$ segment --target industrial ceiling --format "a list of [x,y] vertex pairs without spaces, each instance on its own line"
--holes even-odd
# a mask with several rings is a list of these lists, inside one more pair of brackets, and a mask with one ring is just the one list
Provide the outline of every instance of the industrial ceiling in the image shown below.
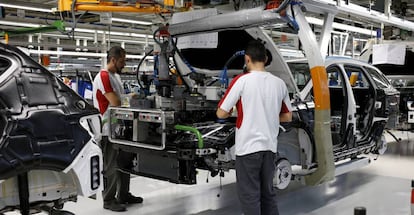
[[[98,67],[101,60],[99,56],[91,57],[91,55],[85,53],[104,53],[107,48],[114,44],[119,44],[125,47],[129,55],[134,56],[136,63],[149,48],[153,45],[152,34],[154,26],[167,23],[171,14],[141,13],[125,13],[115,12],[111,14],[112,18],[112,24],[107,24],[103,23],[106,14],[95,12],[90,12],[78,11],[73,15],[69,12],[60,13],[55,12],[58,6],[58,0],[38,0],[24,1],[2,0],[0,6],[4,6],[4,11],[3,18],[0,18],[0,32],[42,25],[50,25],[57,20],[64,20],[66,30],[20,35],[10,35],[8,44],[28,47],[32,49],[47,50],[52,54],[57,51],[67,51],[68,57],[60,57],[50,60],[56,63],[62,62],[75,64],[83,60],[88,59],[83,65],[87,64],[91,67]],[[410,0],[392,0],[391,14],[408,21],[414,21],[414,1]],[[379,27],[381,25],[347,14],[341,14],[335,21],[362,28],[370,29]],[[350,0],[344,2],[354,4],[369,8],[383,12],[385,4],[391,0]],[[208,3],[197,5],[200,1],[193,1],[194,5],[198,8],[217,6]],[[112,1],[126,4],[134,4],[139,1]],[[221,0],[221,4],[226,5],[235,4],[232,1]],[[340,2],[344,0],[337,0]]]

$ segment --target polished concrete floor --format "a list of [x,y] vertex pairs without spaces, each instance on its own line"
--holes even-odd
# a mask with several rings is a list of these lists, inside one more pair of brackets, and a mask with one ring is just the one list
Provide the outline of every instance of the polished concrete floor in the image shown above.
[[[371,155],[372,162],[367,166],[339,176],[332,181],[318,186],[306,187],[295,182],[288,190],[280,191],[278,202],[280,214],[285,215],[352,215],[355,207],[362,206],[366,208],[368,215],[407,215],[411,213],[410,204],[411,182],[414,178],[414,134],[401,132],[396,135],[403,139],[397,143],[390,143],[386,154],[378,157]],[[179,185],[157,180],[141,177],[132,177],[131,182],[131,192],[144,198],[143,204],[129,206],[127,212],[111,212],[102,208],[101,195],[95,200],[80,197],[77,203],[66,203],[64,209],[80,215],[98,214],[103,215],[115,214],[154,215],[238,215],[242,214],[236,192],[234,171],[228,172],[220,182],[219,177],[207,178],[207,172],[199,171],[197,185]],[[393,142],[392,138],[388,136],[389,142]]]

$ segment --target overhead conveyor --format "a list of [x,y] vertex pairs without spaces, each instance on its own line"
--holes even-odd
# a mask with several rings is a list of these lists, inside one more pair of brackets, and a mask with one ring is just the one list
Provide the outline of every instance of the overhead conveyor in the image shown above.
[[393,26],[410,31],[414,31],[414,22],[409,21],[403,18],[395,16],[390,13],[390,1],[386,1],[384,13],[375,10],[370,8],[365,7],[342,0],[303,0],[304,5],[310,10],[318,10],[326,14],[344,14],[351,17],[355,19],[361,19],[371,23],[375,23]]

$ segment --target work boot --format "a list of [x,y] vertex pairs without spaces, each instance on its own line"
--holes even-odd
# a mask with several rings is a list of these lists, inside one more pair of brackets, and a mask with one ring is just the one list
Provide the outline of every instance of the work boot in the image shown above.
[[119,201],[120,203],[127,204],[134,204],[141,203],[143,202],[143,198],[142,197],[138,197],[133,195],[130,193],[129,192],[125,198],[120,198]]
[[122,212],[127,210],[126,207],[126,205],[121,203],[116,200],[112,200],[114,201],[104,202],[103,208],[104,206],[104,209],[106,209],[117,212]]

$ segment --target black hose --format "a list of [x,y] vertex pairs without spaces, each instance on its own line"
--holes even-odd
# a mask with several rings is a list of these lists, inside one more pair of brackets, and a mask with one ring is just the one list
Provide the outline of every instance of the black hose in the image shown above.
[[[183,61],[186,61],[184,57],[178,48],[176,44],[176,41],[172,40],[172,43],[174,50]],[[188,91],[189,89],[190,91],[190,87],[185,80],[184,77],[178,69],[177,67],[177,73],[179,76],[183,81]],[[190,68],[190,64],[189,66],[186,62],[186,64],[192,72],[194,72],[193,69],[194,68]],[[173,56],[173,58],[174,64],[177,65],[176,60]]]
[[401,142],[401,138],[397,138],[391,131],[387,130],[384,130],[393,137],[396,141],[397,142]]
[[140,87],[140,89],[144,89],[140,81],[139,76],[139,69],[142,64],[147,56],[151,54],[152,53],[154,49],[152,49],[146,53],[145,54],[141,59],[138,65],[137,64],[136,72],[136,76],[138,83],[138,84]]

